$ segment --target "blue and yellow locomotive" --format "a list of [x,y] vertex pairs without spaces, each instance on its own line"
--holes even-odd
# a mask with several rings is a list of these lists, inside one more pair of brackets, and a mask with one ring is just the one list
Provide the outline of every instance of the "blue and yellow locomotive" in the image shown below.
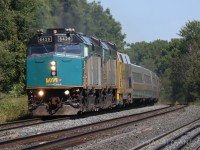
[[105,109],[114,107],[118,105],[123,105],[140,101],[153,103],[157,101],[159,96],[159,79],[154,73],[147,69],[131,64],[128,55],[117,52],[115,44],[108,42],[104,42],[95,37],[90,37],[80,33],[76,33],[74,29],[68,28],[70,29],[47,29],[46,33],[40,31],[32,37],[29,43],[27,51],[27,58],[26,62],[27,68],[27,81],[26,81],[28,96],[29,111],[35,116],[64,115],[73,115],[87,111],[97,111],[100,109]]

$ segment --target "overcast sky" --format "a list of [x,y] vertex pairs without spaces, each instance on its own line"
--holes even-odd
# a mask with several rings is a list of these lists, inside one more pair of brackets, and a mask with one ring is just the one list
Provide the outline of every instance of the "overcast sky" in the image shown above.
[[[113,17],[117,21],[121,23],[122,27],[122,32],[126,34],[126,41],[130,43],[144,41],[148,42],[153,41],[158,39],[165,40],[170,40],[171,38],[175,38],[180,37],[176,34],[178,34],[180,30],[186,23],[186,22],[196,20],[200,21],[200,0],[95,0],[97,2],[100,1],[104,9],[109,8]],[[92,2],[93,0],[88,0],[88,2]]]

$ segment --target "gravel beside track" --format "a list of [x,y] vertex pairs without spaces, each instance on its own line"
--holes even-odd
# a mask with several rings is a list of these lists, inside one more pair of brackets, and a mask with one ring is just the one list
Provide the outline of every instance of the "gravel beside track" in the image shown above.
[[139,145],[149,140],[162,134],[170,131],[180,127],[200,118],[200,106],[195,106],[191,105],[191,106],[185,108],[178,111],[155,117],[156,118],[146,120],[136,123],[136,124],[120,130],[113,132],[113,134],[103,138],[87,142],[87,143],[70,148],[68,149],[78,150],[76,149],[83,150],[103,150],[101,149],[108,150],[114,149],[117,150],[131,150],[138,145]]
[[82,125],[96,122],[100,121],[107,120],[114,118],[118,118],[118,117],[127,115],[140,113],[143,112],[157,109],[167,107],[167,105],[154,105],[156,106],[152,106],[134,109],[127,110],[111,113],[104,114],[92,116],[90,116],[83,118],[73,119],[61,120],[56,122],[46,123],[38,125],[31,126],[22,128],[5,131],[0,132],[0,141],[4,141],[10,139],[14,137],[20,137],[29,136],[34,134],[38,134],[46,132],[58,130],[62,129],[66,129],[68,128]]

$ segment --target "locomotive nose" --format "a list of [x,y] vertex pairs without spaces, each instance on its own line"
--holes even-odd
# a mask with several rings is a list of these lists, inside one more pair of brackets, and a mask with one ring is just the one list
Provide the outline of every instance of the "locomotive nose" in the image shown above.
[[83,73],[83,61],[81,57],[72,57],[67,58],[66,56],[64,57],[55,55],[53,56],[44,56],[37,58],[30,58],[27,62],[27,87],[46,87],[59,86],[57,87],[64,86],[74,86],[74,85],[78,86],[82,86],[83,84],[83,77],[82,79]]

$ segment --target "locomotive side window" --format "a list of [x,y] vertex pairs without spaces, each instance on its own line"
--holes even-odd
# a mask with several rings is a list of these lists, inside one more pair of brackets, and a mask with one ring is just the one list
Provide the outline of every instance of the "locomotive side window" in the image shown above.
[[108,45],[104,42],[101,42],[101,43],[103,47],[103,48],[108,50],[109,49]]
[[157,85],[155,77],[153,77],[153,85],[156,86]]
[[80,36],[83,41],[87,44],[92,45],[90,38],[89,38],[85,36],[82,35]]

